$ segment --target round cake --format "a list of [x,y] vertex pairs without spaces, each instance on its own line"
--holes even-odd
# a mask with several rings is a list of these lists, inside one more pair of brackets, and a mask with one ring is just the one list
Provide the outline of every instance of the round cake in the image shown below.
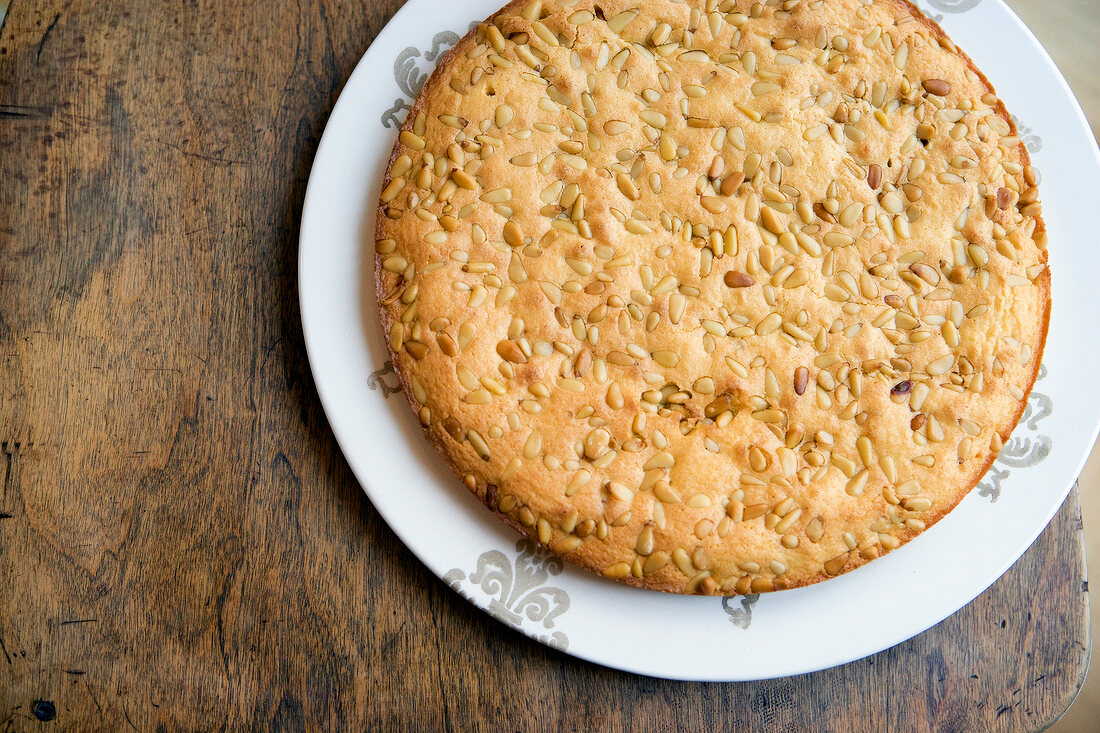
[[394,366],[427,436],[470,491],[512,527],[586,570],[636,586],[678,593],[732,595],[796,588],[847,572],[900,546],[939,521],[977,484],[1016,425],[1038,371],[1049,318],[1050,282],[1035,171],[1016,129],[988,81],[939,28],[905,0],[576,0],[516,0],[475,28],[444,57],[408,113],[382,184],[375,244],[377,296]]

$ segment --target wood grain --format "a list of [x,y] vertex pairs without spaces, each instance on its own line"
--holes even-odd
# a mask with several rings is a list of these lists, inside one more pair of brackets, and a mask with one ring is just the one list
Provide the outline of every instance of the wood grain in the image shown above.
[[1067,707],[1081,681],[1089,647],[1078,503],[1075,494],[1027,556],[977,602],[917,639],[859,663],[804,677],[741,685],[669,683],[599,668],[534,644],[469,606],[421,566],[383,524],[356,484],[330,433],[309,376],[298,313],[295,260],[301,202],[315,147],[342,82],[399,3],[304,0],[291,4],[247,0],[110,3],[40,0],[12,5],[0,44],[0,730],[31,730],[50,717],[65,730],[285,729],[484,730],[696,728],[774,730],[1001,730],[1042,729]]

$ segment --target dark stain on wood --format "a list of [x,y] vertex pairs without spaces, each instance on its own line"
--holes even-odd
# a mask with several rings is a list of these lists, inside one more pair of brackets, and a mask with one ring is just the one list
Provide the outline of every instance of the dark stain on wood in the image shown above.
[[39,721],[46,722],[53,721],[56,717],[56,709],[54,703],[48,700],[35,700],[32,709],[34,715]]

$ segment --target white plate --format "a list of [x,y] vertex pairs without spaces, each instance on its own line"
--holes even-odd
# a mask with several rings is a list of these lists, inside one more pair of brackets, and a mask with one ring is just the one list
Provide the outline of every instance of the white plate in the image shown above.
[[460,3],[410,0],[381,32],[350,77],[331,116],[315,159],[304,206],[300,245],[300,296],[305,338],[318,391],[339,444],[368,496],[399,537],[430,569],[478,607],[543,643],[604,665],[658,677],[720,681],[761,679],[809,672],[855,660],[901,642],[938,623],[980,594],[1030,546],[1061,504],[1084,464],[1100,423],[1100,349],[1095,338],[1100,260],[1095,243],[1095,192],[1100,182],[1100,157],[1083,114],[1058,71],[1032,35],[1000,0],[925,0],[925,7],[989,76],[1009,108],[1019,114],[1022,133],[1043,176],[1042,195],[1049,230],[1054,306],[1044,370],[1017,431],[984,481],[949,516],[908,545],[852,573],[809,588],[729,600],[675,596],[633,589],[593,577],[535,549],[487,512],[438,459],[397,387],[378,322],[372,279],[374,210],[379,185],[400,119],[441,54],[476,22],[496,11],[503,0],[470,0]]

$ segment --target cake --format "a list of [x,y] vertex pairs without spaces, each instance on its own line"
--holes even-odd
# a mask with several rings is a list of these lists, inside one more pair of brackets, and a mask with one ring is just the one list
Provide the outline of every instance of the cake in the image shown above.
[[1050,280],[1036,174],[1009,114],[984,75],[938,26],[905,0],[515,1],[470,31],[440,62],[409,111],[381,185],[374,256],[381,320],[403,389],[429,440],[469,490],[508,525],[584,569],[634,586],[677,593],[735,595],[800,587],[838,576],[901,546],[943,518],[980,481],[1020,418],[1038,371],[1049,319]]

